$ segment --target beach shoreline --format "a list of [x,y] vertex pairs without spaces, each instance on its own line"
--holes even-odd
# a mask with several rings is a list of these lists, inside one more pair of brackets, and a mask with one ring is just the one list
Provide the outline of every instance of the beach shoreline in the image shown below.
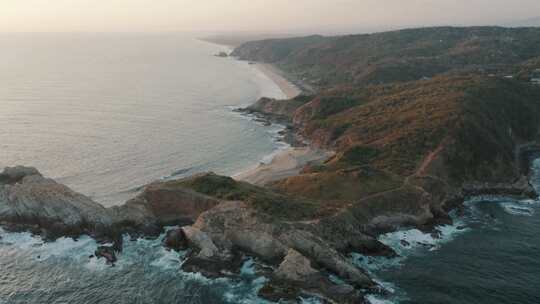
[[284,76],[284,72],[272,64],[255,62],[257,63],[250,64],[277,85],[284,94],[287,99],[292,99],[296,97],[302,93],[303,91],[285,77]]
[[[242,181],[261,186],[271,182],[293,176],[298,175],[305,166],[309,164],[321,163],[330,157],[333,153],[312,147],[308,144],[299,146],[290,145],[285,148],[277,148],[274,152],[269,155],[265,155],[262,159],[269,156],[272,156],[271,160],[266,163],[261,160],[258,164],[247,167],[231,175],[235,180]],[[287,78],[286,73],[274,65],[268,63],[256,62],[249,62],[251,66],[279,87],[286,99],[292,99],[303,93],[302,89]],[[203,41],[228,48],[231,53],[236,46],[215,41],[210,41],[203,38]],[[287,142],[283,137],[281,141]],[[288,132],[285,127],[283,131]]]

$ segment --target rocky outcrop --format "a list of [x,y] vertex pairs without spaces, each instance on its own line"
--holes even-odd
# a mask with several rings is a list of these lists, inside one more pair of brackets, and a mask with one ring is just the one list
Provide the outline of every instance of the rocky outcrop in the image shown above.
[[283,260],[279,267],[275,272],[275,276],[282,279],[292,281],[301,281],[307,277],[320,273],[311,266],[311,261],[305,257],[297,251],[293,249],[289,249],[287,256]]
[[[238,275],[247,255],[273,266],[264,271],[269,280],[259,294],[266,299],[295,301],[299,295],[317,296],[329,303],[364,303],[362,292],[377,289],[377,285],[360,269],[351,262],[347,255],[353,252],[394,258],[395,252],[375,239],[378,234],[406,226],[431,227],[449,220],[446,212],[453,201],[472,196],[488,194],[530,196],[536,195],[525,177],[512,184],[500,184],[478,183],[465,185],[458,191],[434,176],[420,176],[408,178],[403,187],[368,196],[350,205],[333,215],[310,221],[290,221],[270,215],[245,202],[219,200],[187,189],[182,182],[161,182],[148,185],[142,193],[122,206],[107,209],[80,194],[43,176],[34,168],[15,167],[6,169],[0,176],[0,225],[10,228],[30,230],[50,238],[88,234],[96,237],[105,243],[97,248],[95,255],[113,266],[122,247],[122,233],[130,233],[135,235],[156,236],[164,225],[179,225],[183,228],[169,230],[163,241],[164,246],[172,250],[188,250],[187,258],[181,266],[184,271],[201,273],[210,278]],[[344,282],[338,284],[330,280],[330,273]]]
[[317,296],[329,303],[364,303],[363,296],[350,285],[341,285],[331,282],[326,275],[312,267],[310,260],[294,249],[290,249],[287,255],[279,266],[277,270],[272,274],[270,279],[260,291],[259,296],[275,302],[287,300],[296,302],[298,295]]
[[53,180],[44,177],[34,168],[17,167],[13,168],[6,168],[0,175],[0,222],[9,228],[30,230],[42,234],[47,238],[56,238],[60,236],[77,236],[84,233],[97,236],[107,234],[113,223],[113,219],[107,209],[88,198],[75,192],[67,187],[57,183]]
[[[315,292],[315,286],[321,286],[322,282],[328,283],[328,290],[339,289],[323,275],[322,271],[333,273],[353,286],[360,288],[371,288],[375,286],[371,279],[339,252],[333,248],[331,244],[301,226],[278,221],[256,211],[242,202],[224,202],[214,208],[202,214],[193,226],[183,228],[186,235],[194,250],[182,267],[186,271],[194,271],[214,275],[218,273],[234,273],[236,270],[230,268],[238,259],[239,254],[248,254],[268,263],[279,266],[274,275],[272,286],[273,290],[282,290],[272,294],[280,294],[285,291],[279,287],[283,282],[295,281],[299,283],[301,278],[311,277],[306,286],[305,281],[297,285],[298,290],[309,293]],[[269,287],[265,289],[267,297],[271,299]],[[216,270],[216,265],[222,266]]]
[[174,182],[159,182],[151,184],[145,187],[141,194],[121,206],[117,206],[110,208],[110,212],[120,230],[131,232],[157,236],[161,231],[161,227],[165,226],[186,225],[192,224],[198,217],[203,212],[212,208],[220,203],[218,200],[212,198],[185,188],[177,184]]
[[161,232],[164,225],[183,225],[193,223],[201,213],[217,205],[219,201],[168,182],[151,184],[136,198],[119,207],[106,208],[87,197],[72,190],[65,186],[42,176],[35,168],[21,167],[5,168],[0,175],[0,225],[12,230],[29,230],[51,240],[63,236],[71,236],[76,237],[82,234],[87,234],[105,240],[116,240],[121,233],[130,233],[136,235],[156,236]]

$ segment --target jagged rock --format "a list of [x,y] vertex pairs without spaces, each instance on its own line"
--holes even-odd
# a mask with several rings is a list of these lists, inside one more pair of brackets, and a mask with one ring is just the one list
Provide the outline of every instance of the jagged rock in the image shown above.
[[226,276],[231,276],[238,275],[243,264],[243,255],[238,252],[235,252],[230,254],[217,257],[210,259],[202,258],[196,255],[189,256],[182,265],[182,270],[186,272],[199,273],[208,278],[218,278]]
[[193,227],[188,226],[182,228],[183,231],[186,237],[189,241],[198,251],[197,257],[203,259],[207,259],[218,258],[220,254],[220,251],[209,236],[204,232],[198,229]]
[[310,260],[305,257],[295,250],[290,248],[287,255],[284,259],[275,273],[276,276],[283,279],[294,281],[300,281],[304,279],[309,276],[316,274],[318,271],[312,268]]
[[324,300],[325,303],[363,303],[363,298],[359,292],[349,285],[339,285],[332,282],[322,273],[311,266],[310,260],[294,249],[290,249],[287,255],[282,262],[271,278],[260,291],[259,295],[265,298],[276,302],[289,301],[293,301],[297,299],[298,295],[316,295]]
[[97,258],[104,258],[107,262],[107,264],[114,265],[117,261],[116,252],[113,246],[99,246],[96,250],[94,254]]
[[0,185],[0,221],[23,227],[33,227],[38,226],[47,237],[52,239],[62,236],[77,236],[83,233],[87,233],[92,235],[101,234],[111,227],[113,220],[105,208],[86,197],[73,191],[67,187],[57,183],[53,180],[45,178],[34,168],[16,167],[14,168],[7,168],[0,175],[3,182]]
[[180,228],[180,229],[169,230],[166,235],[163,241],[164,246],[172,250],[178,251],[182,251],[188,249],[188,240],[185,233],[184,234],[184,230]]
[[257,213],[242,202],[226,202],[202,214],[193,226],[185,231],[188,239],[204,252],[198,256],[217,261],[225,261],[234,248],[253,255],[265,261],[272,263],[281,262],[290,249],[294,249],[318,265],[334,273],[355,286],[367,288],[374,286],[370,278],[337,251],[327,242],[308,231],[297,229],[289,224],[271,219],[262,214]]
[[25,177],[34,175],[41,176],[37,169],[30,167],[17,166],[15,167],[8,167],[4,169],[4,170],[0,175],[0,184],[14,184],[19,182]]
[[220,205],[202,214],[193,226],[195,228],[207,233],[222,251],[230,251],[233,246],[269,262],[280,261],[286,254],[288,248],[273,236],[276,229],[275,226],[258,217],[255,211],[244,203],[240,202],[225,202]]

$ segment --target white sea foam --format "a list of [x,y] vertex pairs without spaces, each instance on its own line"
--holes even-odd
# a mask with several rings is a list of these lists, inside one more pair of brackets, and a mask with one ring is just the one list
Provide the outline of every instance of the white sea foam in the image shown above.
[[535,210],[534,206],[540,203],[538,200],[529,199],[519,200],[514,199],[506,197],[494,196],[490,196],[488,197],[477,197],[469,200],[464,204],[469,207],[469,210],[476,216],[471,220],[476,221],[483,218],[484,213],[478,209],[478,203],[492,203],[497,204],[507,213],[512,215],[523,216],[531,216],[535,214]]
[[304,298],[300,297],[300,300],[302,304],[321,304],[321,301],[319,299],[315,298]]
[[500,205],[503,209],[503,210],[509,214],[513,215],[524,216],[530,216],[534,215],[535,212],[533,208],[517,202],[502,202],[504,203],[500,203]]
[[89,255],[92,255],[97,247],[95,240],[87,236],[82,236],[76,240],[71,238],[60,238],[53,242],[44,242],[39,236],[35,236],[27,232],[14,233],[6,232],[0,228],[1,243],[5,246],[9,246],[15,248],[21,252],[24,252],[32,256],[37,260],[44,261],[48,259],[56,257],[67,258],[74,260],[79,260],[83,258],[87,259]]
[[254,268],[255,263],[253,259],[254,258],[250,258],[244,262],[241,268],[240,274],[243,276],[251,276],[255,275],[255,266]]
[[229,290],[223,295],[223,299],[228,303],[241,304],[270,304],[270,302],[260,298],[257,295],[259,291],[264,285],[268,280],[264,277],[258,277],[252,280],[243,280],[235,283],[229,282]]
[[386,299],[383,299],[377,296],[373,295],[367,295],[366,298],[369,304],[394,304],[399,303],[394,301]]
[[379,239],[382,243],[392,248],[400,257],[390,259],[383,257],[370,257],[357,254],[353,254],[353,261],[358,265],[370,272],[393,267],[398,267],[409,255],[424,251],[431,251],[438,250],[443,244],[452,240],[458,235],[467,232],[471,228],[467,228],[462,220],[456,219],[452,225],[446,225],[437,227],[438,233],[432,234],[423,232],[417,229],[402,230],[381,235]]
[[168,250],[161,246],[158,253],[158,257],[150,263],[151,266],[159,268],[163,270],[169,270],[178,271],[181,265],[182,261],[184,257],[184,253],[180,253],[173,250]]

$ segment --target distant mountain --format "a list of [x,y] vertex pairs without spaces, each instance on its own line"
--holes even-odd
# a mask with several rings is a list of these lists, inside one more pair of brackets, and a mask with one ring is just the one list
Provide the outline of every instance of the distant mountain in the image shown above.
[[368,34],[326,37],[322,36],[311,36],[299,38],[266,40],[246,43],[235,50],[234,55],[242,59],[273,63],[314,87],[327,88],[336,85],[360,85],[410,81],[447,73],[480,72],[487,74],[517,74],[516,68],[527,62],[540,58],[540,28],[469,27],[433,27]]
[[507,24],[507,26],[516,27],[540,27],[540,17],[537,17],[533,18],[517,21]]

